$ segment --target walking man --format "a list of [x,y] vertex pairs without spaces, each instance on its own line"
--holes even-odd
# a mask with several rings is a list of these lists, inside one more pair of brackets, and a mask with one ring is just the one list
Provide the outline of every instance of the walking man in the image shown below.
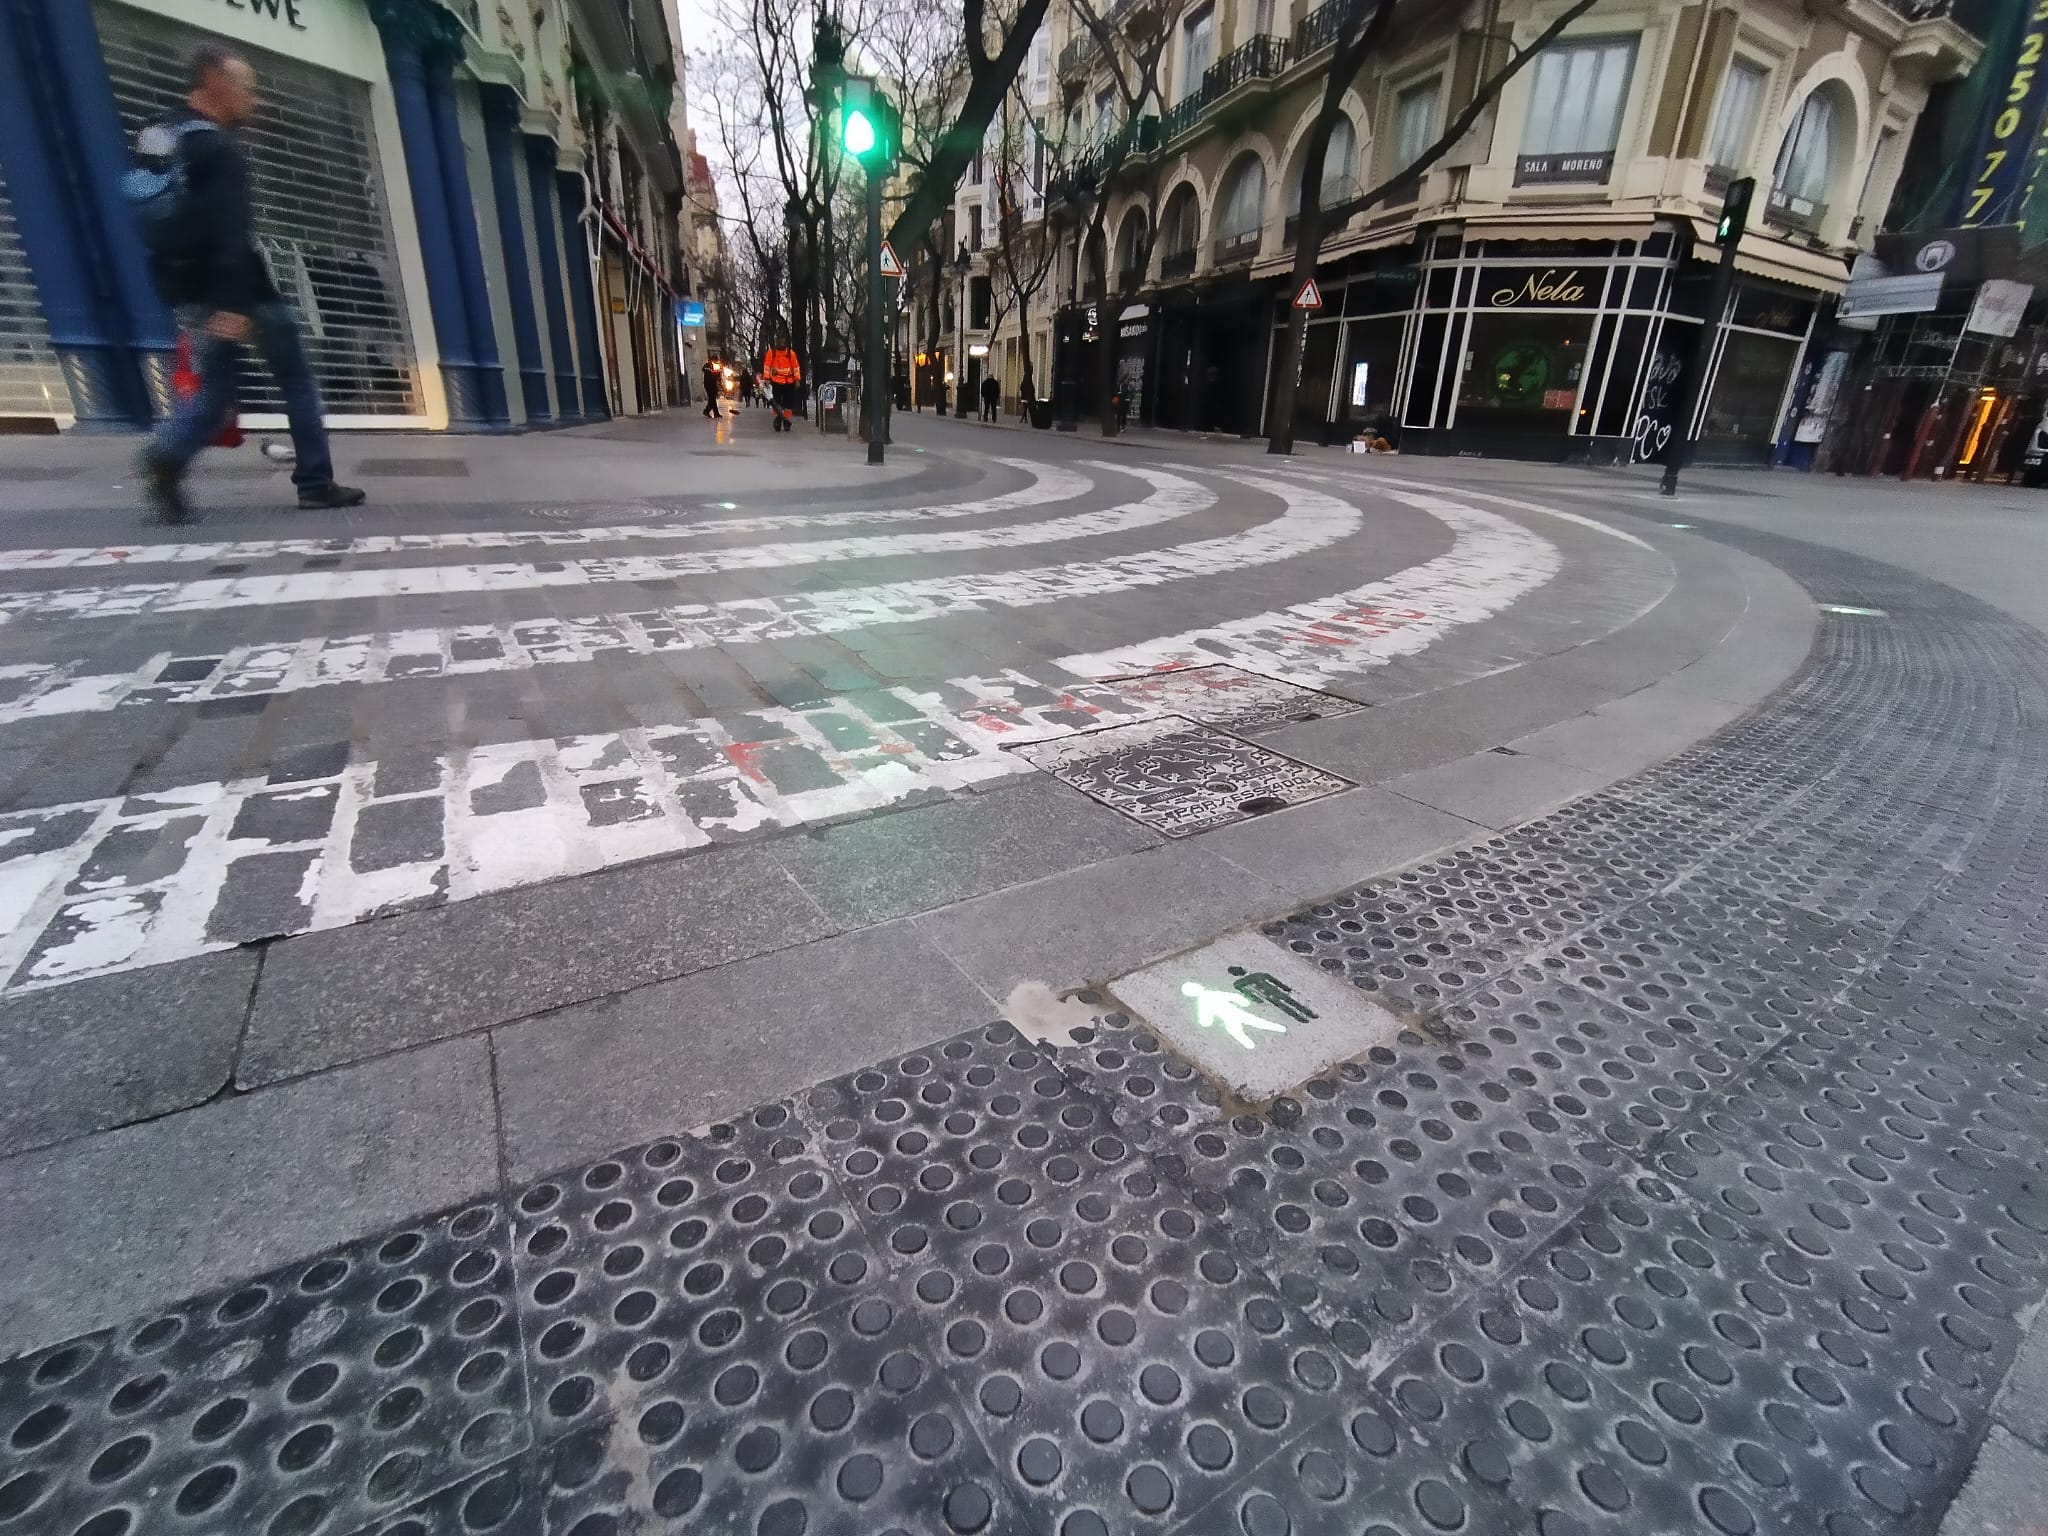
[[722,382],[722,367],[716,358],[708,356],[702,367],[702,380],[706,399],[703,413],[708,419],[723,419],[719,408],[719,401]]
[[793,418],[798,402],[801,371],[796,353],[790,346],[786,335],[778,335],[774,344],[765,352],[760,373],[770,384],[774,414],[771,425],[775,431],[793,431]]
[[985,374],[980,383],[980,400],[981,404],[980,421],[991,423],[999,421],[999,405],[1000,391],[998,383],[993,374]]
[[170,411],[141,453],[139,467],[147,500],[161,522],[182,523],[192,515],[182,482],[193,459],[218,433],[236,407],[236,368],[244,346],[254,345],[278,383],[293,440],[298,505],[303,508],[345,508],[363,503],[364,491],[335,483],[322,405],[291,310],[284,304],[255,245],[249,161],[236,130],[251,118],[259,101],[254,70],[243,56],[223,43],[208,41],[195,48],[188,63],[186,107],[140,136],[143,152],[177,158],[186,188],[177,241],[151,250],[152,273],[159,291],[187,334],[198,388]]

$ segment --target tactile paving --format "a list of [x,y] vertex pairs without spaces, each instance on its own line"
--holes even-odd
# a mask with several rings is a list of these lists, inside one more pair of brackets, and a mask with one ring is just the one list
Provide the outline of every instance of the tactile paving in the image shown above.
[[1923,1535],[1961,1479],[2048,1272],[2048,643],[1969,599],[1898,571],[1747,530],[1721,530],[1834,598],[1886,613],[1824,616],[1809,665],[1759,711],[1649,772],[1521,828],[1265,925],[1272,938],[1393,1007],[1410,1028],[1252,1115],[1231,1115],[1213,1089],[1128,1017],[1104,1011],[1072,1046],[1036,1047],[1003,1023],[974,1028],[719,1125],[647,1144],[185,1305],[0,1365],[0,1534],[115,1536],[229,1530],[272,1536],[623,1536],[683,1530],[765,1536],[1032,1533],[1036,1536]]
[[247,1281],[175,1309],[0,1365],[0,1529],[98,1536],[185,1530],[260,1532],[273,1536],[354,1529],[516,1452],[530,1440],[505,1219],[496,1204],[482,1204]]

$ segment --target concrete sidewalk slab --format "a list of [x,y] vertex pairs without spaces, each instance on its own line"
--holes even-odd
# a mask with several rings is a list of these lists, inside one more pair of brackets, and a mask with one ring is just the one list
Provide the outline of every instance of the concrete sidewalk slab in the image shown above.
[[447,1043],[0,1162],[0,1296],[0,1357],[119,1320],[168,1297],[187,1295],[495,1188],[498,1172],[488,1048],[477,1038]]
[[240,1085],[255,1086],[506,1022],[553,1008],[823,937],[837,928],[763,847],[707,850],[285,940],[268,951],[236,1073]]
[[1489,750],[1390,782],[1385,789],[1492,830],[1504,829],[1539,816],[1571,800],[1608,786],[1617,775],[1577,768],[1544,758]]
[[986,996],[913,926],[900,921],[567,1008],[493,1032],[506,1172],[517,1181],[636,1142],[733,1115],[797,1082],[844,1073],[887,1054],[909,1050],[994,1011]]

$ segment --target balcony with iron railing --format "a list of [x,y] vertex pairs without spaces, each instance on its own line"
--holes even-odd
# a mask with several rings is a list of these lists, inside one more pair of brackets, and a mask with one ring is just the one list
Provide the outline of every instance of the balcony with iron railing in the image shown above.
[[1197,124],[1206,105],[1204,88],[1198,87],[1166,111],[1160,119],[1159,143],[1163,146],[1184,135]]
[[1099,44],[1093,35],[1085,32],[1068,41],[1061,51],[1058,60],[1058,72],[1063,77],[1084,74],[1093,67],[1099,52]]
[[1197,261],[1197,250],[1192,246],[1184,250],[1166,252],[1161,256],[1160,271],[1162,280],[1188,276],[1194,272]]
[[1766,199],[1765,218],[1769,222],[1799,233],[1817,234],[1827,214],[1827,205],[1816,200],[1797,195],[1781,187],[1773,186]]
[[1262,35],[1250,39],[1208,69],[1205,73],[1200,93],[1206,105],[1214,105],[1239,88],[1253,82],[1277,78],[1285,67],[1287,59],[1287,42],[1283,37]]
[[1288,64],[1298,64],[1334,42],[1349,18],[1361,15],[1368,9],[1367,0],[1327,0],[1324,4],[1308,13],[1294,31],[1289,49]]
[[1213,257],[1214,264],[1219,267],[1250,261],[1257,256],[1261,243],[1261,229],[1255,229],[1219,235],[1214,242]]

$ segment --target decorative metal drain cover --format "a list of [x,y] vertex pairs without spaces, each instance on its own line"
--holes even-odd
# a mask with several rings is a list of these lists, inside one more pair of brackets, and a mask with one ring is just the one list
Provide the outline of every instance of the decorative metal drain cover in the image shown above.
[[549,521],[588,525],[599,528],[619,524],[638,524],[681,517],[685,513],[681,507],[634,503],[583,503],[573,506],[538,506],[527,509],[527,515]]
[[1183,717],[1166,716],[1014,748],[1030,762],[1117,811],[1174,838],[1207,831],[1271,811],[1306,802],[1353,787],[1349,781]]
[[1362,711],[1366,706],[1358,701],[1221,664],[1109,679],[1108,683],[1127,699],[1231,731],[1257,731],[1317,719],[1334,718]]

